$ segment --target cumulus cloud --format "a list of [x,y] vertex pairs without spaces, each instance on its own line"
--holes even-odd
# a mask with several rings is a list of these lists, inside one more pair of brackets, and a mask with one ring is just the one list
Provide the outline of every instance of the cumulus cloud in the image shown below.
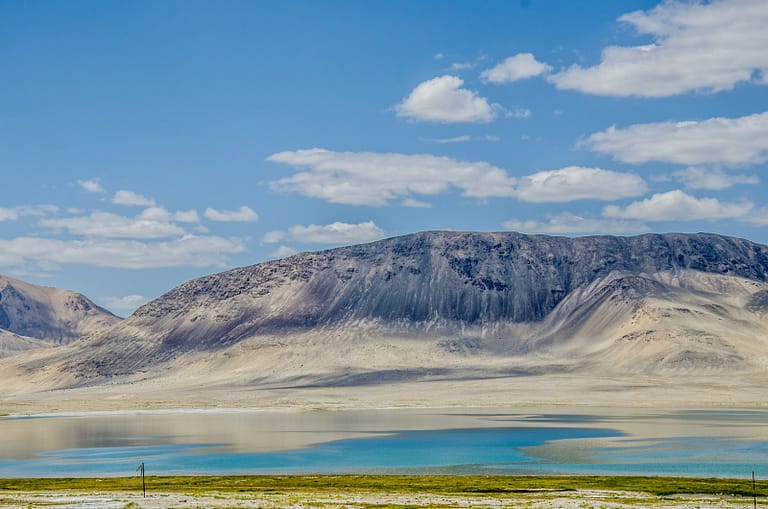
[[671,96],[691,91],[715,92],[730,89],[740,82],[768,83],[768,54],[765,50],[768,45],[768,12],[764,0],[716,0],[706,3],[699,1],[690,2],[666,1],[650,11],[636,11],[621,16],[618,20],[634,27],[638,34],[652,37],[653,43],[636,46],[611,46],[604,49],[598,65],[587,68],[575,65],[548,78],[559,88],[576,90],[597,95],[657,97]]
[[494,67],[486,70],[481,73],[481,79],[488,82],[495,83],[508,83],[545,74],[552,70],[552,67],[544,63],[537,61],[531,53],[520,53],[506,59]]
[[462,88],[464,81],[460,78],[449,75],[445,75],[421,83],[405,98],[395,108],[397,115],[415,120],[448,123],[471,122],[488,122],[494,119],[496,115],[494,108],[485,98],[478,96],[476,92]]
[[179,222],[190,223],[196,223],[200,221],[197,211],[193,210],[189,210],[185,211],[178,211],[173,213],[173,219]]
[[270,231],[263,235],[262,242],[266,243],[271,244],[277,243],[281,241],[286,237],[286,233],[282,231],[277,230],[275,231]]
[[615,159],[630,163],[640,163],[655,161],[690,165],[711,164],[719,164],[729,166],[742,166],[760,163],[768,160],[768,112],[736,118],[713,118],[700,121],[668,122],[635,124],[623,129],[613,126],[604,131],[594,133],[579,144],[595,151],[611,155]]
[[158,218],[155,214],[151,213],[145,216],[140,215],[132,218],[115,214],[97,211],[87,216],[64,218],[54,218],[42,219],[37,223],[41,226],[58,229],[66,229],[70,234],[91,237],[150,239],[180,236],[186,233],[182,228],[164,218]]
[[20,206],[8,208],[0,207],[0,221],[14,221],[26,216],[44,216],[57,213],[60,209],[53,205],[36,205],[34,206]]
[[253,222],[257,221],[259,217],[258,214],[247,206],[241,206],[239,209],[231,211],[224,210],[220,211],[212,208],[207,208],[204,213],[204,216],[210,220],[222,222]]
[[0,266],[23,266],[29,263],[44,264],[83,264],[104,267],[131,269],[179,267],[226,267],[229,254],[246,251],[243,241],[236,238],[228,239],[215,236],[188,236],[167,241],[151,242],[135,240],[94,238],[82,240],[65,240],[30,237],[21,237],[0,241]]
[[150,207],[145,209],[137,215],[137,218],[145,220],[154,221],[171,221],[172,217],[171,213],[167,209],[160,207]]
[[279,259],[288,257],[297,254],[298,252],[297,250],[289,246],[282,245],[270,253],[270,257],[274,259]]
[[337,152],[316,148],[312,149],[276,153],[267,158],[268,161],[286,164],[305,170],[288,177],[272,182],[272,189],[284,192],[294,192],[335,203],[355,205],[383,206],[418,195],[438,195],[455,188],[461,191],[464,196],[478,198],[513,196],[515,180],[503,170],[484,162],[467,162],[427,154],[409,155],[395,153]]
[[644,180],[636,174],[614,172],[597,168],[577,167],[573,166],[551,171],[543,171],[520,178],[517,187],[516,196],[521,200],[529,202],[566,202],[578,200],[601,200],[608,201],[628,197],[638,196],[646,192],[647,186]]
[[289,230],[291,237],[298,241],[307,243],[330,244],[355,244],[379,240],[385,236],[384,231],[372,221],[354,224],[340,222],[336,222],[325,225],[319,225],[311,224],[306,226],[298,225],[291,227]]
[[608,206],[603,209],[603,215],[610,218],[633,219],[648,221],[714,220],[732,218],[740,218],[749,213],[753,206],[751,202],[722,202],[715,198],[696,198],[678,189],[664,193],[655,194],[644,200],[634,202],[625,207]]
[[383,238],[386,233],[372,221],[354,224],[342,222],[336,222],[325,225],[296,225],[289,228],[287,232],[276,231],[267,233],[262,240],[268,243],[276,243],[288,238],[293,241],[311,244],[356,244],[370,242]]
[[115,311],[132,313],[136,309],[150,300],[149,298],[136,294],[131,294],[120,297],[104,297],[102,300],[105,306],[111,310]]
[[101,185],[98,179],[91,179],[89,180],[78,180],[77,182],[85,191],[93,193],[104,193],[105,189]]
[[616,235],[637,233],[650,231],[648,226],[641,222],[635,221],[589,218],[566,212],[561,214],[549,217],[546,221],[522,220],[510,220],[503,223],[503,229],[527,233],[568,234],[607,234]]
[[760,181],[756,175],[738,174],[730,174],[718,169],[707,169],[699,167],[690,167],[684,170],[677,171],[672,174],[678,181],[683,183],[687,189],[693,189],[722,190],[738,184],[758,184]]
[[164,208],[160,207],[149,207],[141,212],[136,218],[153,221],[175,221],[187,223],[196,223],[200,220],[196,211],[194,210],[171,212]]
[[112,199],[112,203],[120,205],[131,206],[151,207],[155,205],[155,201],[142,195],[126,190],[121,190],[116,192]]

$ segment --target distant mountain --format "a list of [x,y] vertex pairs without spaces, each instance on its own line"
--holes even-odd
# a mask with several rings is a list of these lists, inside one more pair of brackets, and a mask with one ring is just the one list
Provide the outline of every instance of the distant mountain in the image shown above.
[[82,295],[74,292],[34,285],[15,279],[0,275],[0,356],[32,348],[69,343],[83,335],[107,328],[120,321],[118,317],[98,306]]
[[319,385],[358,384],[427,377],[492,377],[512,373],[568,372],[581,370],[592,373],[652,373],[765,372],[768,361],[768,246],[712,234],[653,234],[630,237],[601,236],[570,238],[505,233],[423,232],[367,244],[303,254],[192,280],[138,309],[132,316],[111,328],[92,333],[53,361],[77,383],[117,377],[171,376],[180,385],[216,379],[221,383],[257,384],[278,380]]

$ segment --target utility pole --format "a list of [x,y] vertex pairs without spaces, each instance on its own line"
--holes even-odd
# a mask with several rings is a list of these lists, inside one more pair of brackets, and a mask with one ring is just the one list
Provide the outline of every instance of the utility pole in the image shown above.
[[143,496],[145,498],[146,498],[146,494],[145,475],[145,466],[143,461],[139,466],[136,470],[136,471],[140,471],[142,480]]
[[752,481],[753,493],[753,497],[754,509],[757,509],[756,495],[755,478],[755,474],[753,470],[752,472]]

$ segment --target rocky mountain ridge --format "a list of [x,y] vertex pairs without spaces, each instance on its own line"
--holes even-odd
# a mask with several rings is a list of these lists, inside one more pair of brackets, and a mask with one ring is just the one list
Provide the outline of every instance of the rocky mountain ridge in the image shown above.
[[0,275],[0,356],[32,348],[55,345],[68,344],[82,336],[112,326],[121,320],[108,311],[98,306],[80,293],[34,285],[12,278]]
[[193,307],[247,297],[255,304],[283,286],[296,283],[306,283],[302,296],[311,301],[289,315],[263,315],[261,325],[309,327],[365,318],[389,320],[427,321],[435,317],[472,323],[497,321],[526,322],[541,320],[571,291],[611,273],[650,274],[668,271],[691,270],[739,277],[764,282],[768,279],[768,248],[745,240],[709,234],[652,234],[633,237],[554,237],[504,233],[473,233],[427,232],[389,239],[369,244],[296,255],[285,259],[233,270],[189,281],[136,311],[135,318],[158,318],[186,312]]
[[729,401],[744,394],[748,401],[762,401],[768,373],[768,246],[713,234],[682,234],[568,238],[510,233],[424,232],[372,243],[298,255],[190,280],[138,309],[131,317],[59,348],[37,349],[0,359],[1,394],[19,401],[46,400],[56,409],[60,397],[74,398],[71,409],[98,401],[113,408],[180,405],[313,406],[318,400],[331,404],[463,404],[508,402],[509,392],[538,401],[622,401],[629,392],[647,400],[708,401],[710,390]]
[[445,362],[465,366],[497,361],[527,363],[532,357],[555,366],[615,368],[652,371],[660,369],[749,369],[768,352],[768,325],[763,314],[768,288],[768,247],[745,240],[710,234],[653,234],[630,237],[602,236],[571,238],[503,233],[423,232],[368,244],[303,254],[199,278],[183,284],[137,310],[132,316],[110,329],[86,336],[62,362],[62,369],[77,379],[113,378],[146,373],[175,362],[185,371],[195,354],[206,360],[224,355],[259,370],[292,359],[284,368],[270,370],[280,376],[299,370],[296,376],[364,369],[379,358],[382,369],[400,369],[412,363],[412,352],[424,347],[417,368],[443,369]]

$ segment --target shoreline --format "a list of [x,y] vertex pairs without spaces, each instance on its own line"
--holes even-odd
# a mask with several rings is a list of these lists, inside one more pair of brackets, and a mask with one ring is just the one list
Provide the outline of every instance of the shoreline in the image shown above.
[[521,414],[544,413],[555,415],[565,414],[578,410],[586,410],[593,415],[605,415],[605,410],[611,415],[631,413],[665,413],[693,411],[712,412],[768,412],[768,403],[756,403],[752,404],[716,402],[705,404],[698,402],[691,402],[687,404],[672,402],[668,404],[648,405],[611,404],[604,402],[593,404],[575,402],[567,403],[537,402],[523,402],[519,403],[475,404],[462,404],[355,406],[304,405],[268,406],[229,406],[225,407],[201,405],[197,406],[163,406],[148,408],[135,408],[49,411],[43,410],[18,411],[0,413],[0,420],[93,417],[106,417],[127,415],[234,414],[273,413],[277,414],[334,412],[342,413],[365,412],[387,412],[478,411],[502,410]]
[[347,386],[303,385],[289,386],[267,383],[263,385],[231,384],[220,385],[203,378],[193,387],[160,384],[156,379],[116,386],[110,385],[34,391],[29,388],[5,387],[0,393],[0,413],[18,416],[108,413],[115,412],[208,412],[269,411],[280,412],[431,409],[478,408],[545,408],[554,413],[558,408],[575,409],[589,413],[594,408],[627,408],[645,411],[689,409],[700,410],[768,410],[763,379],[735,381],[708,377],[698,377],[678,379],[649,377],[633,380],[611,377],[594,377],[572,374],[542,374],[517,377],[486,378],[474,380],[424,380]]

